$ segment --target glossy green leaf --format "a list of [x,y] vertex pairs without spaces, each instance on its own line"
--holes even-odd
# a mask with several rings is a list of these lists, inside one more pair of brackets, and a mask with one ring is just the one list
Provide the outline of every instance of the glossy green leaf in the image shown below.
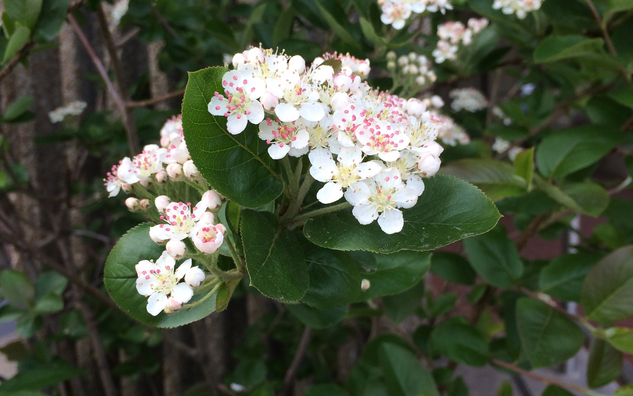
[[580,301],[585,312],[590,319],[603,323],[609,323],[628,318],[633,316],[633,246],[628,245],[613,252],[599,261],[587,275],[583,284]]
[[494,227],[500,216],[494,204],[477,188],[459,179],[444,175],[438,175],[425,181],[425,191],[419,198],[417,203],[413,208],[403,210],[404,228],[400,233],[386,235],[375,222],[369,225],[360,225],[349,209],[308,220],[304,227],[304,236],[313,243],[326,248],[338,250],[364,250],[379,253],[389,253],[404,250],[424,251],[435,249],[458,240],[483,233]]
[[418,283],[430,268],[431,254],[425,253],[406,251],[400,252],[388,255],[374,255],[375,263],[375,267],[364,267],[365,272],[361,272],[361,278],[366,279],[370,282],[370,287],[366,291],[362,291],[355,301],[359,302],[382,296],[397,294],[409,289]]
[[43,0],[4,0],[4,5],[6,13],[15,21],[30,29],[34,26],[39,16],[42,9]]
[[608,0],[607,5],[607,12],[613,13],[616,12],[626,11],[632,9],[633,9],[633,0]]
[[382,343],[379,349],[380,363],[385,373],[386,382],[391,396],[418,396],[422,395],[439,396],[439,393],[436,387],[432,376],[422,365],[416,358],[414,354],[408,350],[392,343]]
[[440,323],[434,330],[431,335],[431,341],[433,349],[449,359],[459,363],[477,367],[481,367],[487,364],[489,352],[488,343],[481,333],[473,326],[464,321],[453,318]]
[[386,315],[394,321],[394,322],[399,323],[412,314],[420,305],[425,292],[424,282],[420,281],[418,284],[406,291],[395,295],[382,297],[382,307]]
[[615,348],[621,351],[626,353],[633,354],[633,330],[623,327],[613,327],[605,330],[606,340]]
[[234,279],[236,280],[231,280],[221,285],[218,291],[216,298],[216,306],[215,311],[220,312],[226,310],[230,301],[232,295],[235,289],[238,285],[242,279]]
[[434,252],[432,258],[430,271],[436,275],[447,281],[459,284],[470,285],[474,284],[476,277],[476,273],[470,265],[464,258],[457,254],[446,252]]
[[32,306],[35,295],[35,290],[33,285],[25,274],[16,270],[5,270],[0,273],[0,288],[3,296],[9,304],[17,308],[26,309]]
[[4,63],[11,59],[12,57],[16,55],[23,45],[27,43],[30,37],[31,32],[29,28],[21,25],[17,25],[15,30],[9,39],[4,53],[3,62]]
[[4,381],[0,385],[0,393],[16,392],[21,391],[33,391],[44,388],[47,388],[68,380],[79,375],[85,374],[85,372],[74,367],[66,363],[52,363],[45,367],[33,368],[27,371],[18,373],[13,377]]
[[523,352],[534,368],[546,367],[561,363],[573,356],[580,350],[584,341],[584,334],[577,324],[553,309],[543,302],[528,298],[522,298],[517,301],[516,310],[516,321],[521,342]]
[[549,385],[543,392],[541,396],[573,396],[575,395],[563,388],[559,387],[555,385]]
[[538,146],[536,152],[536,163],[541,174],[547,178],[559,178],[586,167],[598,161],[618,144],[624,136],[616,129],[598,125],[589,125],[587,126],[577,127],[555,132],[545,138]]
[[534,147],[529,149],[521,152],[515,157],[514,162],[514,167],[517,175],[521,177],[527,182],[528,190],[532,183],[532,180],[534,164]]
[[502,226],[498,226],[492,231],[486,234],[473,238],[469,238],[463,242],[467,255],[472,266],[479,275],[487,282],[495,286],[503,288],[509,288],[516,284],[523,273],[523,265],[519,256],[516,246],[507,236],[505,230]]
[[488,159],[464,159],[451,162],[440,169],[440,173],[454,176],[471,183],[480,188],[491,200],[495,201],[506,197],[520,195],[526,191],[527,185],[526,180],[519,176],[513,167],[504,162]]
[[299,301],[306,293],[310,280],[306,264],[301,247],[293,233],[285,227],[278,225],[276,216],[268,212],[258,212],[250,210],[244,210],[241,215],[241,233],[246,262],[251,284],[265,295],[271,298],[286,302]]
[[283,192],[283,183],[279,174],[279,165],[268,156],[266,143],[259,138],[256,126],[249,123],[245,131],[237,135],[230,134],[226,129],[226,118],[212,116],[208,111],[208,105],[215,92],[224,92],[221,85],[221,79],[228,69],[220,67],[212,67],[188,74],[189,78],[182,106],[184,134],[190,154],[197,167],[208,182],[220,193],[241,206],[255,208],[265,205],[277,198]]
[[582,213],[595,217],[599,216],[608,206],[610,198],[608,192],[601,186],[595,183],[587,183],[565,183],[560,186],[560,190],[574,201],[581,210]]
[[33,36],[35,41],[40,42],[45,42],[54,40],[58,36],[65,21],[68,10],[69,0],[43,0],[42,5],[42,10],[41,15],[33,29]]
[[596,264],[600,257],[596,255],[581,253],[576,254],[565,254],[557,257],[539,273],[539,285],[540,291],[553,297],[566,301],[579,301],[580,297],[583,280],[592,267]]
[[623,357],[622,352],[615,349],[605,341],[601,339],[594,338],[590,348],[587,369],[587,383],[590,388],[594,388],[606,385],[619,377],[622,369]]
[[333,325],[343,320],[348,312],[348,306],[346,305],[334,308],[321,310],[309,306],[304,304],[285,304],[286,308],[304,324],[309,327],[317,329],[322,329]]
[[[123,235],[108,255],[104,271],[104,282],[107,292],[117,305],[127,314],[136,320],[147,325],[163,328],[170,328],[184,325],[202,319],[215,311],[217,293],[198,305],[188,310],[184,309],[172,314],[161,313],[155,317],[148,313],[146,308],[148,298],[140,295],[136,289],[137,274],[134,266],[142,260],[155,260],[159,258],[165,248],[152,241],[149,236],[150,223],[146,223],[133,228]],[[195,294],[189,304],[193,303],[204,297],[204,293]]]
[[578,35],[568,35],[564,36],[550,36],[544,39],[536,48],[533,55],[534,62],[539,63],[545,63],[568,59],[586,55],[600,53],[603,49],[604,41],[600,38],[591,39]]
[[302,302],[319,309],[334,308],[355,301],[361,292],[361,277],[358,264],[348,253],[329,250],[312,245],[304,253],[310,280],[307,292],[302,298]]
[[12,121],[14,120],[26,112],[34,101],[34,96],[24,96],[17,99],[10,104],[2,115],[2,121]]

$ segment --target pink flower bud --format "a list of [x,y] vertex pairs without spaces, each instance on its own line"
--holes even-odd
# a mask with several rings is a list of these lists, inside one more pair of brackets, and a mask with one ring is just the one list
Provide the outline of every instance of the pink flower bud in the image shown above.
[[169,146],[170,141],[170,137],[168,136],[162,136],[160,140],[160,143],[161,147],[166,148]]
[[238,65],[244,64],[246,62],[246,58],[242,53],[238,53],[233,56],[232,61],[233,66],[237,69]]
[[193,162],[192,160],[187,160],[183,165],[183,170],[186,177],[192,179],[198,178],[200,175],[200,173],[196,166]]
[[135,212],[139,210],[140,208],[140,203],[138,199],[133,197],[129,197],[125,200],[125,204],[127,207],[131,212]]
[[215,226],[216,231],[222,233],[224,235],[228,234],[227,233],[226,227],[222,224],[220,223],[216,225]]
[[431,177],[435,175],[439,169],[441,164],[441,160],[435,155],[431,153],[423,153],[420,157],[418,164],[418,169],[422,174],[423,176],[427,177]]
[[178,260],[184,256],[186,252],[186,245],[181,241],[173,239],[172,239],[167,243],[166,247],[166,251],[173,257]]
[[144,211],[148,210],[151,206],[151,202],[147,199],[143,199],[139,201],[140,205],[140,208]]
[[364,291],[368,290],[370,287],[370,281],[366,279],[362,279],[361,284],[361,290]]
[[161,195],[156,198],[154,202],[157,209],[159,213],[164,214],[167,207],[171,202],[170,198],[165,195]]
[[261,96],[259,100],[264,108],[264,109],[268,111],[272,110],[279,104],[279,100],[276,96],[269,92],[266,92],[265,94]]
[[213,213],[209,212],[204,212],[201,216],[198,222],[202,224],[205,224],[212,225],[214,221],[214,217]]
[[165,313],[170,314],[174,313],[180,310],[181,309],[183,304],[179,302],[173,298],[169,298],[165,307],[164,310]]
[[409,114],[417,116],[421,115],[426,109],[426,107],[423,102],[418,99],[414,98],[412,98],[407,101],[405,105],[405,109]]
[[433,141],[425,143],[423,146],[424,152],[428,152],[435,155],[435,156],[439,157],[440,155],[444,150],[444,149],[441,145],[434,141]]
[[152,181],[150,178],[139,179],[139,185],[140,185],[144,188],[148,188]]
[[296,55],[292,57],[291,57],[288,63],[288,69],[292,71],[295,71],[301,74],[305,71],[305,61],[301,56],[297,55]]
[[183,179],[182,178],[183,174],[183,170],[181,165],[177,163],[172,163],[167,166],[166,170],[168,175],[170,179],[175,181]]
[[184,279],[187,284],[192,287],[198,287],[203,282],[205,278],[205,274],[204,273],[200,268],[196,266],[197,267],[193,267],[186,272],[185,277]]
[[333,110],[333,111],[342,110],[350,103],[350,99],[348,95],[342,92],[336,92],[332,97],[331,102],[331,106]]
[[121,187],[123,191],[128,193],[132,191],[133,188],[132,185],[131,185],[127,183],[123,183],[121,186]]
[[160,225],[158,225],[150,227],[149,234],[151,240],[160,245],[164,245],[167,241],[167,240],[162,238],[161,235]]
[[160,170],[155,174],[156,182],[160,184],[164,184],[167,180],[168,179],[168,175],[166,171],[164,170]]
[[222,200],[215,190],[209,190],[203,194],[201,201],[209,210],[215,210],[220,208],[222,204]]

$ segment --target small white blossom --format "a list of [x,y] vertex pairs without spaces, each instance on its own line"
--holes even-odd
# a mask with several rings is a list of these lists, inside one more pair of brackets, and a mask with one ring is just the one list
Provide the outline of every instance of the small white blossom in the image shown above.
[[451,108],[456,111],[465,110],[470,112],[474,112],[485,109],[488,105],[488,101],[481,92],[473,88],[466,88],[462,89],[455,89],[450,92],[449,95],[453,100],[451,104]]

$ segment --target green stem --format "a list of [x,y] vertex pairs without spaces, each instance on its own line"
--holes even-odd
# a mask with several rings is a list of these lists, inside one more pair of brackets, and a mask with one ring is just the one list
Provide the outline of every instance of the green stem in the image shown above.
[[308,172],[305,177],[303,182],[300,187],[296,198],[290,205],[287,211],[284,215],[280,220],[280,223],[283,224],[287,223],[287,222],[298,214],[305,198],[310,189],[311,185],[313,184],[314,180],[310,173]]
[[216,285],[215,286],[209,293],[199,300],[190,304],[187,304],[183,305],[182,309],[190,310],[191,309],[203,303],[217,292],[222,283],[223,282],[221,282]]
[[327,214],[336,212],[353,206],[347,202],[345,202],[337,205],[329,206],[324,208],[309,212],[299,216],[296,216],[293,220],[293,224],[298,226],[304,224],[308,219],[319,216]]
[[207,277],[199,287],[194,288],[194,294],[197,293],[207,290],[215,286],[217,282],[221,282],[221,280],[215,277]]
[[226,242],[232,258],[236,266],[237,270],[243,273],[245,268],[241,258],[239,256],[236,251],[235,247],[234,247],[232,242],[227,238]]
[[193,187],[202,195],[207,191],[201,186],[197,183],[185,177],[182,181],[189,185]]
[[296,186],[299,183],[295,181],[294,173],[292,169],[288,155],[287,155],[282,158],[281,162],[284,169],[287,175],[288,179],[289,194],[293,197],[296,196]]

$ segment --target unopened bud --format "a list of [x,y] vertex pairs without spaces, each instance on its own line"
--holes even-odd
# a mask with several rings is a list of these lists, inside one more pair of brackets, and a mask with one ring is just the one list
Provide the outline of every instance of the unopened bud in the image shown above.
[[128,183],[123,183],[121,186],[121,187],[123,191],[128,193],[132,191],[133,187]]
[[138,199],[133,197],[129,197],[125,200],[125,204],[127,207],[131,212],[135,212],[139,210],[140,208],[140,203]]
[[168,241],[166,247],[166,251],[173,257],[177,260],[181,258],[185,255],[186,251],[186,246],[183,241],[172,239]]
[[426,143],[421,147],[425,150],[424,151],[432,154],[438,157],[440,156],[440,155],[444,150],[444,148],[438,143],[434,141],[431,141]]
[[169,298],[165,307],[164,310],[165,313],[170,314],[174,313],[178,311],[182,308],[182,304],[172,297],[173,298]]
[[163,184],[167,181],[168,177],[168,175],[166,171],[161,169],[155,174],[156,182],[159,184]]
[[388,61],[387,64],[387,69],[391,71],[395,70],[396,68],[396,63],[393,61]]
[[158,225],[150,227],[149,234],[151,240],[160,245],[163,245],[168,241],[160,237],[161,233],[160,229],[160,225]]
[[149,199],[143,199],[139,201],[140,207],[143,211],[147,211],[151,206],[151,203]]
[[400,66],[404,66],[408,64],[409,62],[408,58],[406,56],[402,56],[398,58],[398,61],[397,61]]
[[418,85],[423,86],[426,82],[426,80],[424,76],[418,76],[417,78],[416,76],[415,83]]
[[390,61],[395,61],[396,57],[396,53],[393,51],[389,51],[386,55],[386,59]]
[[410,66],[411,65],[406,65],[402,67],[402,73],[405,74],[409,74]]
[[362,279],[361,284],[361,290],[363,291],[367,291],[370,287],[370,281],[367,279]]
[[440,96],[436,95],[435,95],[431,97],[431,103],[434,107],[439,108],[443,107],[444,106],[444,102],[442,98]]
[[359,65],[358,72],[359,73],[364,76],[366,77],[368,76],[370,71],[370,67],[369,64],[365,63],[361,63],[363,64]]
[[264,53],[262,49],[257,47],[255,47],[246,51],[246,55],[249,62],[253,63],[257,63],[257,62],[261,63],[264,62],[265,56],[264,58]]
[[415,62],[417,59],[418,55],[414,52],[410,52],[408,55],[408,57],[411,62]]
[[223,234],[224,235],[228,234],[227,233],[226,227],[222,224],[220,223],[216,225],[215,224],[215,228],[216,232],[219,232]]
[[205,212],[199,217],[201,218],[197,221],[200,223],[205,224],[213,224],[214,220],[214,216],[213,213],[209,212]]
[[203,282],[205,278],[205,274],[204,273],[200,268],[196,266],[197,267],[193,267],[186,272],[185,277],[184,279],[187,284],[192,287],[198,287]]
[[305,59],[298,55],[294,55],[296,56],[291,57],[289,61],[288,62],[288,69],[292,71],[295,71],[301,74],[305,71]]
[[181,165],[177,163],[172,163],[167,166],[166,170],[168,175],[171,180],[177,181],[182,179],[183,174],[183,170],[182,165]]
[[162,136],[160,140],[160,143],[161,147],[166,148],[169,146],[170,141],[170,137],[168,136]]
[[139,185],[140,185],[144,188],[148,188],[151,183],[151,179],[149,178],[139,179]]
[[275,108],[279,103],[279,98],[278,98],[273,94],[269,92],[267,92],[261,96],[259,100],[264,108],[265,110],[269,111]]
[[164,214],[167,207],[171,202],[170,198],[165,195],[161,195],[157,197],[156,198],[154,202],[157,209],[159,213]]
[[427,177],[431,177],[435,175],[439,169],[441,164],[439,157],[431,153],[425,153],[420,156],[418,163],[418,169],[423,176]]
[[192,160],[187,160],[183,165],[183,169],[185,176],[191,179],[195,179],[200,177],[200,173],[198,169]]
[[215,190],[209,190],[203,194],[202,199],[201,197],[201,202],[206,205],[209,210],[215,210],[220,208],[222,204],[222,200]]
[[409,67],[408,73],[412,75],[417,75],[418,73],[418,67],[414,64],[410,64]]

